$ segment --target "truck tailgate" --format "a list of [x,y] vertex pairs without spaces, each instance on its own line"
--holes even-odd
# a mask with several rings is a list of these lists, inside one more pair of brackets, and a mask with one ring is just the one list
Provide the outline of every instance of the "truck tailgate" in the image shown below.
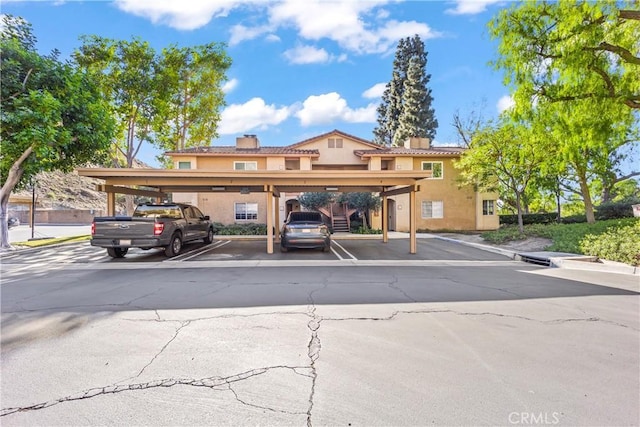
[[154,224],[155,222],[153,218],[114,218],[113,220],[99,221],[95,221],[95,230],[93,238],[126,239],[149,238],[154,236]]

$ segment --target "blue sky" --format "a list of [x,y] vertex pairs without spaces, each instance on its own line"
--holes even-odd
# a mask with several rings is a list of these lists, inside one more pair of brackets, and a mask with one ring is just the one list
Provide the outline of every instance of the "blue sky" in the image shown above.
[[[219,128],[220,138],[212,141],[212,145],[234,145],[236,136],[249,133],[257,135],[263,147],[288,145],[336,129],[367,139],[372,139],[376,121],[376,109],[385,84],[390,80],[395,49],[399,38],[420,34],[428,53],[427,72],[431,74],[430,86],[434,99],[433,105],[439,124],[434,145],[450,145],[458,142],[452,123],[456,110],[464,117],[472,110],[481,110],[485,119],[497,116],[510,102],[508,90],[502,83],[502,72],[491,69],[489,62],[496,57],[496,42],[488,39],[487,24],[500,8],[509,6],[508,2],[492,0],[413,1],[363,0],[285,0],[281,1],[193,0],[39,1],[1,1],[1,13],[21,16],[32,24],[40,51],[46,53],[55,48],[66,58],[80,45],[79,36],[92,34],[117,39],[129,39],[136,36],[151,43],[158,50],[169,45],[192,46],[213,42],[224,42],[233,61],[225,88],[227,105],[223,110]],[[154,165],[154,149],[146,147],[139,159]]]

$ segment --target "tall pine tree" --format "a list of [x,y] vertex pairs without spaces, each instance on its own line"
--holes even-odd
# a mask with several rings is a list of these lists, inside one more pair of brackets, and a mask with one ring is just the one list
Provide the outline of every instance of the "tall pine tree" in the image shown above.
[[[393,65],[392,79],[388,84],[382,97],[382,101],[377,110],[378,116],[378,125],[374,130],[374,139],[376,143],[387,146],[404,142],[395,136],[400,124],[400,117],[405,107],[406,97],[405,92],[409,71],[410,64],[413,60],[418,73],[412,87],[420,86],[422,89],[419,94],[418,111],[410,113],[420,118],[416,130],[417,134],[408,136],[434,138],[438,124],[432,106],[433,98],[428,85],[431,76],[426,73],[427,57],[423,43],[417,34],[412,38],[401,39],[398,44]],[[416,103],[412,98],[411,102]]]
[[419,136],[422,132],[422,126],[423,114],[421,114],[421,109],[426,90],[422,84],[420,66],[416,57],[410,60],[407,77],[404,83],[402,103],[402,110],[398,119],[398,126],[393,136],[393,146],[402,146],[405,140],[414,136]]

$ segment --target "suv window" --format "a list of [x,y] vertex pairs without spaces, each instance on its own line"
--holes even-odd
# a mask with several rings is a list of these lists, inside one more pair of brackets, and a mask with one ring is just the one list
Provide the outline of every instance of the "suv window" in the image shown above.
[[162,218],[179,219],[183,217],[178,206],[176,205],[138,205],[132,216],[134,217],[151,218]]
[[287,222],[323,222],[322,215],[318,212],[308,212],[296,211],[294,212],[290,212]]

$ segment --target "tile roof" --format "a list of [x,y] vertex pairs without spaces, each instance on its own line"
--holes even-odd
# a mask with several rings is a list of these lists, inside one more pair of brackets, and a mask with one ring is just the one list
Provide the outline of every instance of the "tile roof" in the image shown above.
[[361,157],[363,156],[380,155],[398,155],[402,156],[417,155],[424,155],[428,156],[441,155],[460,155],[465,149],[461,147],[431,147],[427,149],[415,148],[393,147],[384,147],[379,149],[365,150],[355,150],[354,154]]
[[206,147],[195,147],[177,151],[168,152],[164,154],[206,154],[229,155],[284,155],[288,154],[299,155],[310,155],[314,156],[319,155],[319,151],[316,149],[294,149],[287,147],[274,147],[244,148],[238,148],[234,146],[208,146]]
[[380,147],[380,146],[368,140],[346,133],[336,129],[332,130],[323,134],[312,137],[294,144],[288,146],[289,148],[293,148],[304,145],[315,140],[322,139],[328,136],[333,134],[337,134],[345,138],[351,139],[367,145],[373,147]]

